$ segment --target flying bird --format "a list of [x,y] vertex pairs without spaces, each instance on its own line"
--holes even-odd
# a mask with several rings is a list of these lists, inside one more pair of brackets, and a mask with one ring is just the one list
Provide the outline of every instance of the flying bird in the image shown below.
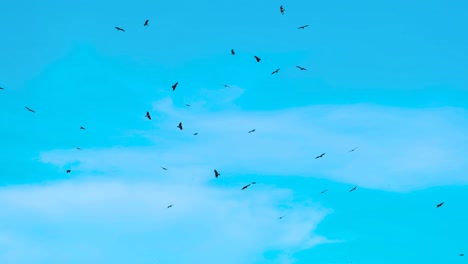
[[464,254],[460,254],[459,256],[464,256]]
[[176,82],[172,87],[172,88],[174,92],[178,84],[178,82]]
[[325,190],[321,191],[320,194],[322,194],[328,191],[326,188]]
[[225,84],[224,85],[225,88],[230,88],[230,86]]
[[160,166],[163,170],[169,170],[167,168]]
[[284,14],[284,12],[285,10],[281,4],[280,9],[280,11],[283,16]]
[[232,48],[231,50],[231,55],[235,55],[236,54],[234,50]]
[[66,170],[66,173],[70,173],[72,171],[70,170]]
[[82,149],[76,146],[73,146],[78,150],[82,150]]
[[299,27],[297,28],[299,29],[304,29],[310,25],[304,25]]
[[150,120],[151,120],[151,116],[149,112],[147,111],[145,116]]
[[146,20],[144,24],[144,26],[148,26],[148,24],[149,20]]
[[352,188],[349,192],[351,192],[357,189],[357,186],[356,186]]
[[279,68],[277,69],[270,74],[275,74],[279,72],[280,69]]
[[0,90],[3,90],[5,88],[1,87],[0,86]]
[[119,27],[114,27],[119,31],[125,32],[125,30]]
[[257,56],[254,56],[257,62],[260,62],[261,60],[262,59]]
[[347,152],[353,152],[359,147],[356,147],[354,148]]
[[324,153],[323,153],[318,156],[314,158],[316,159],[321,158],[326,154]]
[[182,123],[181,121],[177,127],[181,130],[183,130]]
[[80,127],[81,130],[85,130],[85,127],[81,126]]
[[27,110],[33,113],[37,113],[35,111],[27,107],[25,107]]
[[443,202],[439,204],[435,207],[437,208],[441,207],[444,203],[445,202]]
[[249,131],[247,132],[249,133],[255,132],[255,129],[253,129]]
[[171,208],[174,204],[170,204],[172,205],[167,206],[167,208]]
[[194,133],[193,135],[198,135],[198,133]]
[[280,217],[277,219],[280,220],[284,217],[284,215]]
[[220,174],[219,172],[218,174],[218,171],[216,169],[214,170],[215,176],[217,179]]
[[302,71],[307,71],[307,69],[300,66],[295,66],[298,68]]
[[251,183],[244,186],[244,188],[243,186],[241,190],[243,190],[247,188],[252,184],[256,184],[256,182],[251,182]]
[[187,108],[188,107],[192,106],[190,104],[186,104]]

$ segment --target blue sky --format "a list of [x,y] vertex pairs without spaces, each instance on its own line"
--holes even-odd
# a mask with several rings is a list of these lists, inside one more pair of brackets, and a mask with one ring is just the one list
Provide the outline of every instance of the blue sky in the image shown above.
[[[72,3],[48,1],[12,1],[0,4],[0,88],[1,123],[0,210],[0,263],[10,263],[418,263],[464,263],[468,249],[467,211],[468,197],[468,110],[468,66],[466,1],[328,1],[324,2],[304,1],[163,1],[81,1]],[[258,183],[241,192],[241,187],[253,181]],[[183,132],[175,128],[180,121],[184,124]],[[215,168],[222,174],[218,179],[213,178]],[[143,117],[148,110],[153,117],[151,121]],[[180,82],[175,92],[170,87],[176,82]],[[279,13],[279,6],[284,5],[285,15]],[[35,110],[36,114],[26,111],[25,105]],[[297,70],[296,65],[304,66],[308,71]],[[125,28],[125,32],[116,31],[114,26]],[[314,158],[325,151],[323,159]],[[253,55],[263,59],[258,64]],[[304,31],[296,28],[308,24]]]

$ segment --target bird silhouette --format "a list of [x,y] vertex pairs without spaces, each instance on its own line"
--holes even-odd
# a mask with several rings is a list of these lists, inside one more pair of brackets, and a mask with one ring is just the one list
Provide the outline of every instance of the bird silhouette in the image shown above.
[[307,69],[300,66],[295,66],[298,68],[302,71],[307,71]]
[[169,170],[167,168],[160,166],[163,170]]
[[194,133],[193,135],[198,135],[198,133]]
[[173,85],[172,86],[173,91],[175,91],[176,88],[178,84],[178,82],[177,82]]
[[349,192],[351,192],[357,189],[357,186],[356,186],[352,188]]
[[234,50],[235,49],[231,49],[231,55],[235,55],[236,54]]
[[321,158],[326,154],[324,153],[323,153],[318,156],[314,158],[316,159]]
[[3,90],[5,88],[1,87],[0,86],[0,90]]
[[125,30],[119,27],[114,27],[119,31],[125,32]]
[[244,186],[243,186],[241,190],[245,190],[246,189],[252,184],[256,184],[256,182],[252,182],[248,184]]
[[304,29],[310,25],[304,25],[299,27],[297,28],[299,29]]
[[251,129],[253,130],[248,131],[248,133],[252,133],[255,132],[255,129]]
[[85,130],[85,127],[81,126],[80,127],[81,130]]
[[275,74],[279,72],[280,69],[279,68],[277,69],[270,74]]
[[186,104],[187,108],[188,107],[192,106],[190,104]]
[[443,202],[439,203],[441,204],[437,204],[436,208],[442,207],[441,206],[445,203]]
[[280,11],[283,16],[284,14],[284,12],[285,10],[281,4],[280,9]]
[[66,170],[66,173],[70,173],[72,171],[70,170]]
[[322,194],[328,191],[326,188],[325,190],[321,191],[320,194]]
[[37,113],[35,111],[27,107],[25,107],[27,110],[33,113]]
[[181,121],[177,127],[181,130],[183,130],[182,123]]
[[464,256],[464,254],[460,254],[459,256]]
[[354,148],[347,152],[353,152],[359,147],[356,147]]
[[284,216],[285,215],[281,216],[277,219],[280,220],[284,217]]
[[230,88],[230,86],[225,84],[224,85],[225,88]]
[[169,208],[173,207],[174,204],[172,204],[168,206],[166,207]]
[[145,116],[150,120],[151,120],[151,116],[149,112],[147,111]]
[[146,20],[144,24],[144,26],[148,26],[148,24],[149,20]]
[[254,56],[257,62],[260,62],[261,60],[262,59],[257,56]]
[[218,171],[216,169],[214,170],[215,176],[217,179],[218,177],[219,175],[220,177],[220,173],[218,173]]
[[78,150],[82,150],[82,149],[76,146],[73,146]]

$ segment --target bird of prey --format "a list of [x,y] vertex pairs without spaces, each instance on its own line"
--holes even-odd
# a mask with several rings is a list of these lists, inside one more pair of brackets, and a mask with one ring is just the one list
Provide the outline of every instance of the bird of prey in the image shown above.
[[225,88],[230,88],[230,86],[225,84],[224,85]]
[[167,208],[171,208],[174,204],[170,204],[172,205],[167,206]]
[[231,55],[235,55],[236,54],[234,50],[232,48],[231,50]]
[[298,68],[302,71],[307,71],[307,69],[300,66],[295,66]]
[[174,92],[178,84],[178,82],[176,82],[172,87],[172,88]]
[[284,217],[284,215],[280,217],[277,219],[280,220]]
[[66,170],[66,173],[70,173],[72,171],[70,170]]
[[193,135],[198,135],[198,133],[194,133]]
[[33,113],[37,113],[35,111],[27,107],[25,107],[27,110]]
[[270,74],[275,74],[279,72],[280,69],[279,68],[277,69]]
[[248,132],[249,133],[255,132],[255,129],[253,129]]
[[354,148],[347,152],[353,152],[359,147],[356,147]]
[[216,179],[217,178],[219,178],[217,177],[221,174],[215,169],[214,171]]
[[81,130],[85,130],[85,127],[81,126],[80,127]]
[[436,208],[442,207],[441,206],[445,203],[443,202],[439,204],[437,204]]
[[320,194],[322,194],[328,191],[326,188],[325,190],[321,191]]
[[299,29],[304,29],[310,25],[304,25],[299,27],[297,28]]
[[119,27],[114,27],[119,31],[125,32],[125,30]]
[[182,123],[181,121],[177,127],[181,130],[183,130]]
[[321,154],[314,159],[322,158],[325,154],[326,153],[324,153]]
[[82,150],[82,149],[76,146],[73,146],[78,150]]
[[257,62],[260,62],[261,60],[262,59],[257,56],[254,56]]
[[151,116],[149,112],[147,111],[145,116],[150,120],[151,120]]
[[357,189],[357,186],[356,186],[352,188],[349,192],[351,192]]
[[284,12],[285,10],[281,4],[280,9],[280,11],[283,16],[284,14]]
[[243,186],[241,190],[243,190],[247,188],[252,184],[256,184],[256,182],[251,182],[251,183],[244,186]]
[[148,24],[149,20],[146,20],[144,24],[144,26],[148,26]]
[[163,170],[167,170],[167,168],[160,166]]

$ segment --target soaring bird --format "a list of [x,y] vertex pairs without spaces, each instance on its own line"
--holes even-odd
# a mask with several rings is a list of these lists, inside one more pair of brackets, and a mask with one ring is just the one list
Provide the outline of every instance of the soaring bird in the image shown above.
[[220,174],[219,172],[218,174],[218,171],[216,169],[214,170],[215,176],[217,179]]
[[261,60],[262,59],[257,56],[254,56],[257,62],[260,62]]
[[253,129],[248,132],[249,133],[255,132],[255,129]]
[[280,69],[279,68],[277,69],[270,74],[275,74],[279,72]]
[[66,173],[70,173],[72,171],[70,170],[66,170]]
[[147,111],[145,116],[150,120],[151,120],[151,116],[149,112]]
[[444,203],[445,202],[443,202],[439,204],[435,207],[437,208],[441,207]]
[[300,66],[295,66],[298,68],[302,71],[307,71],[307,69]]
[[460,256],[464,256],[463,252],[462,254],[458,255]]
[[27,110],[33,113],[37,113],[35,111],[27,107],[25,107]]
[[323,153],[318,156],[314,158],[316,159],[321,158],[326,154],[324,153]]
[[193,135],[198,135],[198,133],[194,133]]
[[144,26],[148,26],[148,24],[149,20],[146,20],[144,24]]
[[356,147],[354,148],[347,152],[353,152],[359,147]]
[[357,186],[356,186],[352,188],[349,192],[351,192],[357,189]]
[[186,104],[187,108],[188,107],[192,106],[190,104]]
[[181,121],[177,127],[181,130],[183,130],[182,123]]
[[119,27],[114,27],[119,31],[125,32],[125,30]]
[[281,216],[277,219],[280,220],[284,217],[284,216],[285,215]]
[[283,16],[284,14],[284,12],[285,10],[281,4],[280,9],[280,11]]
[[82,149],[76,146],[73,146],[78,150],[82,150]]
[[244,188],[243,186],[241,190],[243,190],[247,188],[252,184],[256,184],[256,182],[251,182],[251,183],[244,186]]
[[167,168],[160,166],[163,170],[169,170]]
[[170,204],[172,205],[167,206],[167,208],[171,208],[174,204]]
[[328,191],[326,188],[325,190],[321,191],[320,194],[322,194]]
[[236,54],[234,50],[235,49],[231,49],[231,55],[235,55]]
[[174,92],[178,84],[178,82],[176,82],[172,87],[172,88]]
[[297,28],[299,29],[304,29],[310,25],[304,25],[299,27]]
[[81,126],[80,127],[81,130],[85,130],[85,127]]
[[224,85],[225,88],[230,88],[230,86],[225,84]]

